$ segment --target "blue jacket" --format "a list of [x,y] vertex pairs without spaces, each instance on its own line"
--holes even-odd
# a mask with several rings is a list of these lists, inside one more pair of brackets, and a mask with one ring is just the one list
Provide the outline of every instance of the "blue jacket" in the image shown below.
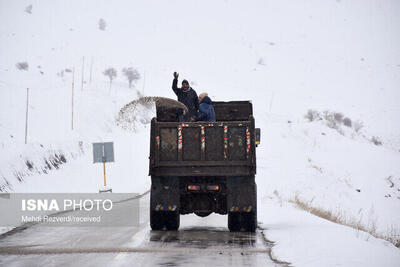
[[216,120],[216,118],[214,108],[213,108],[211,99],[207,96],[203,98],[203,99],[199,106],[199,112],[197,117],[197,121],[215,122]]

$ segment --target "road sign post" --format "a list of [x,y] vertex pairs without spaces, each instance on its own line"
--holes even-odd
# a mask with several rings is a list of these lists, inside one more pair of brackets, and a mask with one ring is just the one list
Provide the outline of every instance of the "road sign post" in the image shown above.
[[113,142],[108,142],[104,143],[93,143],[93,159],[94,163],[103,163],[104,184],[104,188],[99,189],[100,194],[102,192],[112,192],[112,189],[109,187],[107,187],[106,174],[106,162],[114,162],[114,157]]
[[104,186],[106,187],[107,186],[106,181],[106,166],[104,161],[103,163],[104,177]]

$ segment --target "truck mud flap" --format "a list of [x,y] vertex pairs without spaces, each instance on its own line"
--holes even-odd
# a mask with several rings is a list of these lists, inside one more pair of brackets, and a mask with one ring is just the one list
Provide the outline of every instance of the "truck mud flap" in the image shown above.
[[243,213],[252,212],[256,212],[257,206],[257,188],[254,176],[240,176],[236,177],[227,177],[227,211],[231,213],[240,212],[245,212]]
[[166,212],[179,212],[180,205],[179,184],[179,178],[171,176],[171,177],[156,176],[152,176],[151,193],[150,202],[151,210],[155,211]]

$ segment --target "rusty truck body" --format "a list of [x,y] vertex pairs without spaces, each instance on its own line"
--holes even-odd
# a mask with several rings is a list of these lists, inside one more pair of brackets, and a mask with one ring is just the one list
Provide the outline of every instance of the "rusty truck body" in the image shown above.
[[175,230],[179,229],[180,215],[194,213],[199,216],[207,216],[213,212],[228,215],[228,227],[230,231],[247,231],[254,232],[257,226],[257,188],[255,180],[256,168],[256,130],[251,101],[231,101],[229,102],[213,102],[214,109],[216,114],[216,122],[181,122],[174,120],[174,116],[168,116],[168,112],[157,112],[157,118],[153,118],[151,123],[149,176],[151,176],[150,225],[153,230]]

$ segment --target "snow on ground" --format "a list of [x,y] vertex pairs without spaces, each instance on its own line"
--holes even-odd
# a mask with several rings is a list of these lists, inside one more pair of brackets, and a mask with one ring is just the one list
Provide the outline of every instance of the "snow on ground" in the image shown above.
[[[387,242],[351,228],[333,224],[287,205],[293,202],[325,214],[329,213],[340,222],[363,228],[378,236],[399,238],[400,180],[400,108],[398,104],[400,77],[400,36],[396,33],[400,25],[400,3],[396,1],[318,1],[200,1],[79,1],[0,1],[0,190],[10,192],[97,192],[103,181],[102,165],[92,163],[92,142],[114,141],[116,162],[107,164],[108,182],[115,192],[145,192],[151,184],[147,176],[149,128],[141,123],[136,131],[122,129],[114,123],[119,110],[140,95],[174,97],[170,85],[173,71],[181,72],[179,77],[188,79],[198,93],[207,91],[213,100],[252,100],[257,124],[262,130],[262,142],[257,151],[258,171],[259,219],[267,229],[267,237],[278,244],[273,249],[274,256],[297,266],[374,266],[398,266],[399,250]],[[309,109],[342,113],[353,121],[361,121],[364,127],[358,132],[339,123],[337,127],[328,127],[326,119],[310,122],[303,117]],[[130,66],[139,69],[142,78],[130,90],[121,69]],[[30,87],[28,145],[24,145],[26,91]],[[74,131],[71,130],[71,88],[73,67],[75,71]],[[109,81],[102,73],[108,66],[117,69],[117,75],[110,90]],[[20,62],[28,62],[28,70],[18,70],[15,65]],[[84,81],[82,90],[82,57],[85,57]],[[99,30],[99,19],[105,20],[105,30]],[[384,144],[376,145],[371,142],[373,136]],[[142,109],[138,117],[149,118]],[[326,243],[321,231],[331,240]]]
[[344,226],[336,224],[296,209],[284,202],[279,204],[279,201],[266,198],[262,198],[265,204],[258,216],[262,222],[261,227],[265,229],[264,233],[268,239],[276,241],[272,251],[272,257],[275,259],[293,263],[296,267],[345,266],[359,267],[366,266],[398,266],[400,261],[400,254],[397,248],[390,243],[381,239],[377,239],[367,233]]
[[[2,132],[5,140],[13,140],[3,146],[1,175],[11,184],[4,189],[8,191],[25,192],[96,192],[103,181],[103,166],[99,164],[93,164],[93,157],[91,147],[93,142],[103,142],[114,141],[115,155],[116,162],[106,164],[109,182],[124,192],[140,191],[149,184],[147,178],[147,169],[142,167],[147,165],[147,158],[135,158],[135,154],[139,151],[143,154],[148,153],[148,132],[146,126],[138,127],[136,134],[116,127],[115,122],[116,115],[127,100],[136,98],[136,93],[129,92],[127,88],[117,88],[128,92],[118,95],[114,95],[87,87],[84,92],[77,93],[74,132],[70,128],[70,116],[50,115],[47,121],[36,111],[44,108],[40,106],[42,102],[50,108],[60,109],[67,108],[60,104],[64,96],[52,96],[54,103],[49,100],[44,101],[32,97],[31,103],[30,122],[31,128],[28,135],[28,145],[23,145],[23,136],[16,131],[12,131],[13,138],[8,137],[6,131]],[[63,155],[66,163],[51,162],[53,155]],[[5,102],[3,106],[18,114],[18,107],[10,106]],[[2,113],[9,118],[14,118],[6,113]],[[64,165],[71,163],[69,168],[65,168]],[[21,182],[15,180],[20,176]],[[134,185],[139,186],[139,189],[135,189]],[[20,133],[25,133],[21,128]]]
[[367,140],[360,134],[341,126],[346,132],[342,135],[338,131],[327,126],[322,121],[310,122],[304,120],[288,122],[291,118],[284,118],[271,115],[267,115],[263,137],[264,141],[258,149],[258,184],[267,196],[278,196],[287,201],[300,201],[311,207],[330,212],[344,223],[357,225],[378,233],[398,240],[400,236],[400,214],[395,211],[400,209],[400,172],[397,162],[400,162],[400,153],[384,147],[378,146]]
[[[399,177],[399,170],[395,163],[400,161],[399,153],[367,141],[361,135],[345,136],[330,128],[322,122],[308,122],[304,119],[297,122],[286,117],[268,115],[265,119],[263,140],[257,151],[258,167],[257,177],[259,200],[259,220],[266,231],[267,238],[276,242],[271,254],[278,260],[290,262],[297,266],[397,266],[400,262],[400,251],[391,243],[374,237],[360,229],[366,230],[377,236],[399,241],[399,215],[396,211],[400,209],[399,199],[400,195],[398,188],[400,180],[396,179],[394,186],[388,181],[387,177]],[[296,206],[313,211],[323,218],[295,209]],[[323,217],[351,226],[353,228],[331,223]]]

